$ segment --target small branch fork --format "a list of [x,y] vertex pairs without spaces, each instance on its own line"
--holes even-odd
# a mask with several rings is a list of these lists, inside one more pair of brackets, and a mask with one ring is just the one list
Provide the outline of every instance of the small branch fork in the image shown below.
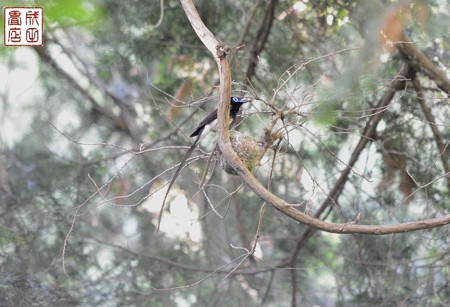
[[[432,228],[450,224],[450,214],[445,216],[436,218],[390,225],[374,225],[342,224],[326,222],[314,217],[309,216],[295,209],[296,204],[290,204],[270,192],[258,181],[253,176],[247,169],[238,156],[232,147],[229,135],[229,115],[231,88],[231,74],[229,60],[228,61],[229,48],[223,43],[216,39],[202,21],[192,1],[193,0],[180,0],[187,17],[193,28],[200,39],[213,56],[218,66],[220,77],[220,97],[218,109],[218,120],[217,127],[218,145],[223,155],[230,165],[236,171],[255,194],[281,212],[299,222],[316,229],[334,233],[348,234],[353,233],[379,235],[408,232],[412,231]],[[392,91],[395,92],[395,87],[392,87]]]

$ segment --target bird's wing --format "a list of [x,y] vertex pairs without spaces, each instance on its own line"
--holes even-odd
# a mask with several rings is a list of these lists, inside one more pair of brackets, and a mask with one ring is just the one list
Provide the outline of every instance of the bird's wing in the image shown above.
[[195,130],[190,136],[191,137],[197,136],[204,127],[208,124],[217,119],[217,109],[216,109],[213,111],[204,118],[198,125]]

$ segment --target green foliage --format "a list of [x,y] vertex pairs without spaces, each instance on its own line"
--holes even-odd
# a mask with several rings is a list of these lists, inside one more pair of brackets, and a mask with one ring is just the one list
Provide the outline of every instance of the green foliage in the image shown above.
[[337,116],[336,112],[337,108],[337,103],[331,103],[327,102],[329,103],[324,103],[320,104],[318,108],[316,108],[315,112],[313,117],[315,122],[320,125],[334,125],[337,121]]
[[83,28],[98,27],[106,16],[102,6],[95,2],[86,0],[38,0],[33,4],[44,8],[44,14],[47,28],[56,27],[60,27],[75,26]]

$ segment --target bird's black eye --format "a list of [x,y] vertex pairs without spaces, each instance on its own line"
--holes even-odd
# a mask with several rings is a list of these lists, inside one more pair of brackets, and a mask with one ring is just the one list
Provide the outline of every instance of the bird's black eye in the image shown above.
[[232,97],[232,99],[234,102],[238,102],[238,98],[236,97]]

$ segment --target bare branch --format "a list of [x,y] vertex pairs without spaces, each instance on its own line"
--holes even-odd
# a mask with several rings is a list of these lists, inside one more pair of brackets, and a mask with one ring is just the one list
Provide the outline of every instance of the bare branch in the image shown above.
[[[299,222],[311,227],[333,233],[359,233],[377,235],[405,232],[442,226],[450,223],[450,214],[442,217],[414,222],[410,222],[393,225],[374,225],[340,224],[323,221],[305,214],[295,209],[295,205],[290,204],[270,192],[257,180],[253,176],[240,159],[232,147],[228,130],[229,124],[229,107],[231,92],[231,74],[230,67],[227,55],[229,48],[214,37],[201,20],[191,0],[181,0],[184,9],[194,29],[199,37],[214,57],[218,65],[220,80],[220,100],[218,108],[218,113],[217,134],[219,147],[224,157],[232,168],[239,174],[247,185],[252,189],[255,194],[281,212]],[[399,80],[395,80],[389,88],[387,93],[381,102],[381,111],[378,110],[374,117],[374,121],[380,121],[384,110],[387,106],[395,93],[397,87],[403,84],[407,78],[403,77]],[[376,124],[367,126],[365,135],[358,145],[350,161],[349,165],[352,165],[357,160],[359,153],[365,146],[370,138],[375,132]],[[347,174],[336,189],[339,194],[346,180]],[[407,75],[405,72],[401,75]],[[347,167],[346,171],[350,171]]]
[[199,15],[192,1],[190,0],[180,0],[186,15],[188,18],[191,25],[199,38],[209,51],[215,56],[216,51],[216,47],[220,43],[210,31],[204,24]]

